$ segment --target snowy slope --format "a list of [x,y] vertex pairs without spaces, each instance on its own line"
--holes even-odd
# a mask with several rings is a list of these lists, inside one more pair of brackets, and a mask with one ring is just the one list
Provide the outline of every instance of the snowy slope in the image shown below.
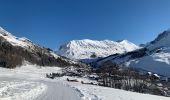
[[152,50],[165,47],[170,47],[170,29],[168,30],[167,30],[158,35],[158,37],[154,40],[152,41],[148,44],[147,44],[146,48],[150,49],[151,50]]
[[64,80],[66,78],[61,78],[53,80],[45,78],[45,74],[48,73],[57,72],[61,72],[62,69],[58,67],[42,67],[34,65],[26,65],[19,68],[14,69],[10,69],[0,68],[0,100],[169,100],[170,98],[166,97],[157,96],[155,95],[143,94],[132,92],[121,90],[111,88],[103,87],[92,85],[88,85],[82,84],[79,82],[75,83],[71,83]]
[[153,72],[168,76],[170,76],[170,30],[168,30],[158,35],[158,37],[156,39],[148,44],[147,45],[146,47],[150,53],[147,55],[141,58],[135,59],[136,60],[131,60],[126,63],[127,65],[133,67],[142,68],[146,70],[153,71]]
[[170,30],[167,30],[160,34],[159,34],[157,38],[151,42],[147,44],[146,45],[144,48],[139,51],[140,50],[136,50],[132,52],[123,54],[122,55],[112,56],[106,58],[98,62],[96,62],[100,65],[106,62],[110,62],[114,63],[125,64],[126,66],[139,68],[142,69],[156,73],[163,75],[170,76]]
[[73,86],[81,91],[84,95],[83,100],[169,100],[170,98],[166,97],[156,96],[155,95],[143,94],[133,92],[122,90],[110,88],[97,86],[90,85],[74,84],[73,85]]
[[159,53],[154,53],[150,55],[142,57],[143,58],[133,59],[135,60],[130,60],[124,63],[127,65],[127,66],[139,68],[150,71],[156,73],[167,76],[170,76],[170,52],[164,51]]
[[[109,56],[109,55],[118,53],[119,54],[135,50],[139,48],[138,46],[126,40],[121,41],[117,42],[108,40],[99,41],[95,40],[83,39],[85,40],[73,40],[61,46],[57,53],[62,56],[72,59],[76,60],[85,59],[90,59],[100,57],[104,57]],[[95,55],[94,57],[92,56]]]

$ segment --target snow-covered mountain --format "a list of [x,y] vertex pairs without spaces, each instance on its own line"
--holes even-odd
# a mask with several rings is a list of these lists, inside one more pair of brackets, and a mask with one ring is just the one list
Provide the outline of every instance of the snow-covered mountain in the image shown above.
[[131,51],[138,49],[140,48],[136,45],[126,40],[118,41],[117,42],[108,40],[99,41],[95,40],[85,39],[83,40],[73,40],[59,47],[61,48],[56,52],[60,55],[71,59],[77,60],[88,59],[92,59],[100,57],[104,57],[108,56],[112,54],[120,54]]
[[168,30],[167,30],[158,35],[158,36],[155,40],[151,41],[148,45],[146,45],[147,48],[151,50],[156,49],[162,48],[165,47],[170,47],[170,29]]
[[14,36],[10,33],[5,30],[1,27],[0,28],[0,36],[2,37],[7,41],[14,46],[20,46],[25,48],[29,48],[33,49],[34,45],[33,42],[28,39],[24,37],[20,38]]
[[24,37],[20,38],[17,37],[8,32],[1,27],[0,28],[0,66],[3,67],[12,68],[18,66],[16,65],[20,65],[25,61],[27,61],[33,64],[35,64],[43,66],[63,66],[72,65],[76,63],[71,61],[65,58],[61,57],[54,53],[51,49],[42,47],[33,43],[32,41]]
[[170,30],[167,30],[160,34],[159,34],[157,38],[149,43],[146,44],[145,47],[141,48],[141,49],[119,55],[113,55],[102,59],[96,62],[98,66],[103,66],[105,64],[117,63],[127,65],[125,66],[133,67],[146,70],[149,71],[163,75],[170,76]]

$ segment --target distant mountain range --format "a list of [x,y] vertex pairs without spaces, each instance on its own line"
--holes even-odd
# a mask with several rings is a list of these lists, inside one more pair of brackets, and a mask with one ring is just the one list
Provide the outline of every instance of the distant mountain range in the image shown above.
[[138,49],[140,47],[126,40],[118,41],[105,40],[101,41],[86,39],[82,40],[73,40],[65,44],[60,46],[60,48],[57,52],[57,54],[58,54],[65,57],[76,60],[77,60],[94,59],[104,57],[106,57],[113,54],[120,54],[124,53]]
[[154,40],[146,44],[142,44],[140,47],[126,40],[118,41],[105,40],[101,41],[85,39],[83,40],[73,40],[63,45],[62,44],[60,48],[57,52],[57,54],[52,50],[49,48],[42,47],[34,43],[30,40],[26,38],[19,38],[13,35],[2,28],[0,26],[0,67],[10,68],[14,68],[21,65],[26,61],[35,64],[43,66],[62,66],[60,67],[69,66],[81,66],[82,63],[77,62],[72,60],[91,61],[91,65],[98,68],[111,65],[116,63],[122,65],[129,67],[133,67],[139,69],[141,69],[162,75],[169,76],[170,76],[170,30],[167,30],[158,35],[158,37]]

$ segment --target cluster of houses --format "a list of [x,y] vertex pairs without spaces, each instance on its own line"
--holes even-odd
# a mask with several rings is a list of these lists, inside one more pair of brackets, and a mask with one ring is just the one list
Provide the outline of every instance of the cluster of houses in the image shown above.
[[46,77],[49,78],[54,79],[56,77],[68,76],[72,76],[70,77],[74,76],[78,77],[82,77],[86,75],[88,71],[88,69],[81,68],[77,68],[72,66],[71,67],[67,67],[63,69],[61,73],[52,73],[46,74]]
[[160,75],[156,74],[153,74],[152,72],[147,72],[147,75],[154,79],[155,80],[162,82],[170,82],[170,77]]

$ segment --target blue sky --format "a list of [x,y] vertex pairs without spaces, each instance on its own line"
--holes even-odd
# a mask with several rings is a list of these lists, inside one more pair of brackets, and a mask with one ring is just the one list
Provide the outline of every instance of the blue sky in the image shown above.
[[62,44],[68,41],[75,39],[87,39],[104,40],[102,39],[117,40],[126,39],[133,42],[137,44],[144,43],[148,42],[152,40],[161,32],[169,28],[170,28],[170,0],[0,0],[0,26],[4,28],[15,35],[20,37],[24,36],[30,39],[34,42],[43,46],[53,48],[51,49],[56,49]]

